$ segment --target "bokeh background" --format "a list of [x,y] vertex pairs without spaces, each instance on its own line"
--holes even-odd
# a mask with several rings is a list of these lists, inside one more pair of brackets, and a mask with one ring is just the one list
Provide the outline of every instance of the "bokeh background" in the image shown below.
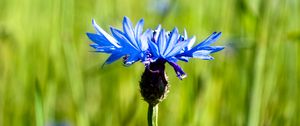
[[121,60],[105,67],[101,67],[108,55],[91,52],[90,42],[85,33],[94,31],[91,22],[93,18],[108,32],[110,26],[121,28],[123,16],[128,16],[135,24],[139,19],[145,18],[145,28],[154,28],[159,24],[170,30],[176,26],[182,31],[186,28],[190,36],[195,35],[198,43],[215,31],[222,31],[222,36],[214,45],[225,45],[226,49],[213,55],[216,60],[208,61],[194,59],[187,63],[179,63],[188,75],[182,82],[176,76],[171,67],[167,65],[167,70],[171,87],[167,99],[159,105],[159,125],[164,126],[294,126],[300,125],[300,65],[299,61],[300,47],[300,0],[294,0],[154,0],[4,0],[0,0],[0,126],[134,126],[141,126],[146,125],[147,104],[142,99],[139,93],[139,81],[144,68],[143,64],[137,63],[129,67],[123,67]]

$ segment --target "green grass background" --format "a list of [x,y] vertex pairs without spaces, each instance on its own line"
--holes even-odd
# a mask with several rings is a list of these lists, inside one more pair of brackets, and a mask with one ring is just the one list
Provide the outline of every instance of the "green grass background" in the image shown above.
[[56,126],[60,125],[69,126],[141,126],[146,125],[147,105],[140,96],[138,83],[144,67],[140,62],[128,67],[123,67],[122,60],[100,69],[108,55],[90,52],[94,49],[88,46],[90,42],[85,33],[94,31],[90,21],[94,18],[107,32],[110,25],[120,28],[123,16],[127,16],[135,23],[141,18],[145,18],[145,28],[155,28],[159,23],[169,30],[176,26],[182,31],[186,28],[190,36],[195,34],[198,43],[215,31],[223,32],[222,36],[215,45],[225,45],[226,49],[213,55],[216,60],[208,61],[194,59],[187,63],[179,63],[188,75],[182,82],[176,76],[171,67],[167,65],[167,71],[171,85],[170,92],[166,100],[159,105],[159,126],[300,126],[300,66],[300,49],[300,0],[294,0],[172,0],[147,0],[88,0],[84,1],[76,0],[0,0],[0,126]]

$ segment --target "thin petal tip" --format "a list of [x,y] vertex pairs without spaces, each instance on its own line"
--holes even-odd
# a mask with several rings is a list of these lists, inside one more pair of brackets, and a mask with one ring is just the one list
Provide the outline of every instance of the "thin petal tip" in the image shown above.
[[178,75],[177,77],[181,80],[182,80],[187,77],[187,74],[182,74],[184,75]]

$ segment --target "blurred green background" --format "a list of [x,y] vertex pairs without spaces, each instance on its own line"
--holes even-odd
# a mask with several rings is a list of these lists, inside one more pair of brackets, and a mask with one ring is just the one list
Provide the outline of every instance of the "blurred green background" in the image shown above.
[[147,105],[140,96],[138,83],[144,68],[143,64],[137,63],[129,67],[123,67],[122,60],[100,69],[108,55],[91,52],[90,42],[85,33],[94,31],[91,21],[94,17],[98,24],[108,31],[110,25],[121,29],[123,15],[128,17],[135,23],[141,18],[145,18],[145,28],[155,28],[159,23],[169,30],[176,26],[182,31],[186,28],[190,36],[195,34],[198,43],[215,31],[220,31],[224,33],[215,45],[225,45],[226,49],[213,55],[216,60],[208,61],[194,59],[187,63],[179,63],[188,75],[182,82],[176,76],[172,68],[167,65],[167,70],[171,86],[167,99],[160,104],[159,113],[159,126],[166,126],[263,126],[300,126],[300,65],[299,57],[300,51],[300,0],[294,0],[172,0],[88,0],[84,1],[76,0],[0,0],[0,126],[120,126],[142,126],[147,124],[146,119]]

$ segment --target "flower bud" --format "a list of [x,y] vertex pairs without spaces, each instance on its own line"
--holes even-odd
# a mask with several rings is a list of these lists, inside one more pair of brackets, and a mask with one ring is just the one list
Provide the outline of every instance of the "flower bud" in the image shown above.
[[154,106],[163,101],[167,94],[169,90],[169,87],[166,74],[165,71],[165,61],[161,60],[157,60],[149,65],[150,66],[146,66],[145,70],[141,78],[140,85],[141,94],[145,101],[149,103],[150,105]]

